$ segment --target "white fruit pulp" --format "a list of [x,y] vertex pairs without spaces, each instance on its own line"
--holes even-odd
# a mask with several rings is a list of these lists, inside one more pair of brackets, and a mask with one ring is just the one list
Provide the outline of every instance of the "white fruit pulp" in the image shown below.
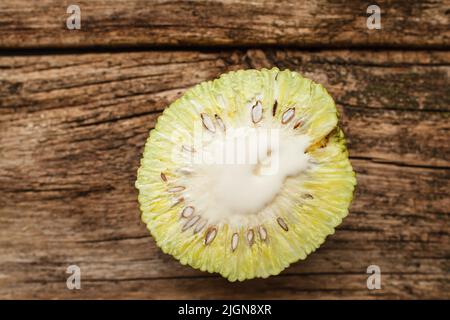
[[242,217],[258,213],[274,200],[281,189],[287,177],[295,176],[311,167],[309,155],[304,151],[310,143],[309,137],[305,135],[292,134],[292,130],[287,130],[281,127],[256,128],[244,127],[242,128],[227,128],[226,134],[214,134],[208,142],[203,144],[202,148],[196,154],[190,166],[193,173],[186,177],[186,183],[188,187],[185,194],[189,201],[203,217],[212,223],[225,222],[229,223],[238,222]]

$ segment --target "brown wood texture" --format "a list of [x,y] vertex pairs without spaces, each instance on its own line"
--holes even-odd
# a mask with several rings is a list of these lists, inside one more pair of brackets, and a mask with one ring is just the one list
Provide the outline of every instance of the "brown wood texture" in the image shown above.
[[[136,298],[253,299],[350,298],[365,299],[388,298],[450,298],[450,141],[450,54],[446,51],[359,51],[333,50],[304,51],[275,49],[210,50],[204,51],[148,51],[108,53],[5,55],[0,60],[0,298]],[[296,70],[324,85],[336,100],[358,183],[350,214],[324,245],[304,261],[293,264],[279,276],[240,283],[229,283],[218,276],[201,272],[182,265],[159,250],[140,221],[134,182],[144,143],[160,112],[190,86],[230,70],[273,66]],[[382,290],[369,291],[366,286],[366,268],[372,264],[380,265],[382,273]],[[80,265],[82,272],[82,290],[66,289],[66,267],[72,264]],[[421,41],[436,41],[432,36]]]
[[66,29],[67,8],[74,1],[46,0],[35,1],[21,0],[1,0],[0,5],[0,48],[61,47],[110,46],[177,46],[181,45],[210,46],[218,45],[229,46],[258,46],[271,44],[304,47],[357,47],[361,46],[384,47],[450,47],[449,16],[450,4],[449,0],[395,1],[384,0],[375,2],[381,7],[382,21],[382,31],[369,30],[366,26],[367,8],[372,2],[360,0],[321,0],[299,1],[278,0],[252,1],[232,0],[200,1],[86,0],[75,1],[81,10],[81,30],[70,30]]

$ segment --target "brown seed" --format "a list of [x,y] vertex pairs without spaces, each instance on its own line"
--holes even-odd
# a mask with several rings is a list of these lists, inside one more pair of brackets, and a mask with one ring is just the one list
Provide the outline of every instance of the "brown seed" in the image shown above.
[[239,236],[238,233],[234,233],[232,237],[231,245],[232,251],[235,251],[236,247],[237,248],[239,240]]
[[184,167],[186,168],[181,168],[177,170],[178,172],[182,174],[189,175],[193,173],[193,170],[189,168],[188,168]]
[[314,197],[310,194],[305,194],[301,197],[304,199],[313,199]]
[[216,132],[215,126],[213,122],[209,116],[207,114],[203,113],[201,115],[203,126],[208,130],[214,133]]
[[294,108],[290,108],[284,112],[282,116],[282,121],[280,121],[284,124],[288,123],[293,118],[295,114],[295,110]]
[[277,218],[277,221],[280,226],[283,230],[288,231],[288,227],[284,220],[281,218]]
[[182,149],[187,152],[194,153],[195,151],[195,150],[192,146],[182,145]]
[[177,186],[170,188],[168,191],[168,192],[173,193],[179,192],[185,190],[185,187],[183,186]]
[[197,224],[194,230],[194,234],[198,233],[199,232],[206,226],[207,222],[207,220],[203,219],[198,223]]
[[273,112],[272,113],[274,117],[276,114],[278,103],[276,99],[273,106]]
[[184,199],[185,198],[181,197],[177,199],[176,199],[172,205],[171,207],[175,207],[176,206],[184,201]]
[[267,239],[267,232],[265,228],[261,225],[261,227],[260,225],[258,229],[259,235],[261,240],[264,241]]
[[195,209],[194,207],[190,206],[183,208],[182,214],[181,212],[182,217],[187,218],[189,217],[194,213]]
[[205,245],[209,245],[215,238],[217,234],[217,228],[215,227],[211,227],[207,230],[205,238]]
[[258,101],[252,108],[252,112],[251,113],[252,117],[252,121],[255,123],[258,123],[262,118],[262,107],[261,102]]
[[302,121],[300,120],[298,121],[297,122],[294,126],[293,128],[296,129],[302,125]]
[[200,218],[200,216],[195,216],[191,217],[184,225],[183,224],[182,231],[184,231],[190,228],[197,223]]
[[167,182],[167,178],[165,174],[162,172],[161,172],[160,176],[163,181],[166,182]]
[[225,124],[224,123],[222,119],[216,114],[215,117],[217,123],[220,129],[225,132],[226,130]]
[[253,229],[249,229],[247,232],[246,237],[247,235],[247,240],[249,245],[252,246],[254,242],[254,233]]

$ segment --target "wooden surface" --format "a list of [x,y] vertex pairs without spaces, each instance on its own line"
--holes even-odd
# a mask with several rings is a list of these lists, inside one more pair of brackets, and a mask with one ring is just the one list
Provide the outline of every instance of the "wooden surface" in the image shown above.
[[[401,3],[386,8],[387,12],[410,12],[419,23],[414,27],[408,22],[390,26],[376,37],[368,37],[364,24],[365,11],[335,2],[310,1],[300,6],[283,6],[282,2],[268,2],[265,9],[258,3],[220,1],[215,3],[191,2],[151,2],[151,10],[138,0],[127,9],[126,2],[116,1],[112,10],[121,14],[110,16],[103,8],[106,1],[84,2],[93,8],[87,15],[92,27],[62,38],[61,21],[53,21],[52,16],[66,16],[47,0],[39,5],[6,0],[0,3],[0,47],[12,49],[0,55],[0,298],[60,298],[233,299],[372,298],[409,299],[450,298],[450,54],[448,50],[448,2],[432,1],[408,5]],[[140,221],[134,182],[145,140],[161,111],[189,87],[203,80],[212,79],[229,70],[274,66],[295,70],[323,84],[336,100],[358,183],[350,215],[324,245],[306,260],[292,265],[279,276],[240,283],[229,283],[220,277],[183,266],[159,250]],[[379,264],[382,274],[382,290],[369,291],[366,286],[366,267]],[[81,267],[81,290],[67,290],[65,268],[73,264]],[[240,29],[244,23],[242,9],[257,11],[247,29],[237,32],[223,30],[224,25]],[[335,46],[379,46],[380,49],[336,50]],[[335,8],[329,15],[312,14],[313,6]],[[25,24],[33,12],[43,12],[44,19]],[[332,20],[348,20],[341,34]],[[212,19],[208,10],[219,12],[219,19]],[[139,47],[153,45],[175,45],[169,48]],[[301,45],[318,45],[321,49],[303,49]],[[321,26],[320,30],[303,29],[302,22],[310,27]],[[97,44],[109,47],[98,51],[90,46]],[[119,43],[140,48],[118,48]],[[177,16],[187,18],[173,26]],[[258,43],[264,48],[243,48]],[[185,26],[198,25],[185,34]],[[402,47],[406,50],[391,49],[383,46]],[[146,19],[159,12],[158,19]],[[167,8],[173,8],[174,15],[168,14]],[[227,43],[234,47],[215,47]],[[277,43],[276,48],[262,46]],[[284,44],[301,46],[284,48]],[[283,29],[280,21],[290,27]]]
[[[22,0],[1,0],[0,5],[0,24],[1,30],[0,47],[79,47],[99,45],[106,46],[164,46],[195,45],[259,46],[268,44],[324,47],[390,46],[395,47],[444,47],[450,45],[450,33],[449,24],[450,0],[424,0],[420,1],[400,0],[393,1],[385,0],[373,2],[361,0],[310,0],[306,1],[278,0],[253,1],[241,0],[196,1],[192,0],[158,1],[132,0],[81,0],[77,1],[45,0],[36,1]],[[382,14],[383,32],[374,32],[366,27],[367,7],[371,4],[379,4]],[[81,10],[82,26],[80,31],[70,31],[65,28],[68,15],[65,9],[71,4],[78,4]]]

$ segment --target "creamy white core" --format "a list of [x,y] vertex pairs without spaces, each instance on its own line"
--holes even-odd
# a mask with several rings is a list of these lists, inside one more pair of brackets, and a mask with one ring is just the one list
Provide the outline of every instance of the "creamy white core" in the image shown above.
[[287,177],[297,175],[307,169],[309,165],[309,156],[304,152],[310,142],[309,138],[304,135],[294,135],[286,130],[275,128],[262,129],[246,128],[230,129],[225,134],[220,135],[216,134],[197,154],[191,166],[193,174],[188,176],[186,182],[188,186],[187,195],[204,217],[212,221],[231,221],[238,216],[258,213],[277,196]]

